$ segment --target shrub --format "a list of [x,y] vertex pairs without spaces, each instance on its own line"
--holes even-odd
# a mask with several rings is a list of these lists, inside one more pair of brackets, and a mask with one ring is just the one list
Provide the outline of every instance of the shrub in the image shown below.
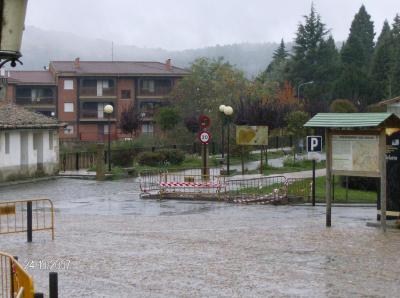
[[120,166],[131,166],[133,165],[133,161],[137,153],[135,150],[112,150],[111,153],[111,161],[113,165]]
[[171,164],[178,165],[182,163],[185,159],[185,155],[183,151],[176,149],[164,149],[159,151],[165,156],[165,161],[170,163]]
[[141,165],[154,166],[152,167],[164,165],[167,163],[178,165],[182,163],[185,159],[185,155],[184,154],[181,150],[173,149],[165,149],[154,152],[144,152],[138,155],[138,163]]

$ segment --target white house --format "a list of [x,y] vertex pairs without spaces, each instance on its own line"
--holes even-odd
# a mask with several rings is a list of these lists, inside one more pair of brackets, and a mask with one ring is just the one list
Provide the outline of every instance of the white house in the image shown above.
[[400,118],[400,96],[394,98],[379,102],[378,105],[379,106],[386,106],[387,113],[388,112],[393,113]]
[[64,125],[59,123],[56,119],[45,116],[28,110],[14,104],[6,103],[0,104],[0,182],[24,178],[58,174],[59,166],[59,144],[58,129]]

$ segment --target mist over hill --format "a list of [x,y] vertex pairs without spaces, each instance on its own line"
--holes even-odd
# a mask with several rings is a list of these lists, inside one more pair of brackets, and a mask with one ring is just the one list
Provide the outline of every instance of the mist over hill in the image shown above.
[[173,65],[181,67],[189,67],[191,63],[197,58],[202,57],[214,58],[223,57],[238,68],[244,71],[247,77],[251,78],[255,76],[266,68],[272,58],[273,51],[278,47],[278,43],[243,43],[228,45],[218,45],[211,47],[178,51],[170,51],[159,48],[142,48],[132,45],[114,44],[113,48],[111,41],[96,39],[89,37],[84,37],[71,33],[43,30],[32,26],[28,26],[24,33],[22,49],[23,56],[21,60],[25,64],[17,69],[30,70],[42,69],[52,60],[71,60],[79,56],[83,60],[112,60],[112,51],[114,60],[158,61],[162,62],[171,57]]

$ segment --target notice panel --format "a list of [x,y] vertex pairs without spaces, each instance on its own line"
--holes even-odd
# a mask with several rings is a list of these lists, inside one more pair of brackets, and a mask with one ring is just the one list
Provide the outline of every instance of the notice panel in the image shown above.
[[332,135],[332,169],[335,171],[344,171],[367,172],[374,172],[379,173],[379,136],[373,135]]
[[236,126],[236,143],[239,145],[268,145],[268,126]]

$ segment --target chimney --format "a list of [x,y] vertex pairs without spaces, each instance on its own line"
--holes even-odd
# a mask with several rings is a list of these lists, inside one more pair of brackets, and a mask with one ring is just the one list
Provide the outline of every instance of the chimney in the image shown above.
[[80,59],[78,56],[76,59],[75,57],[74,66],[74,67],[78,69],[79,67],[80,69]]
[[167,59],[165,63],[165,68],[167,71],[171,71],[172,70],[171,59]]

